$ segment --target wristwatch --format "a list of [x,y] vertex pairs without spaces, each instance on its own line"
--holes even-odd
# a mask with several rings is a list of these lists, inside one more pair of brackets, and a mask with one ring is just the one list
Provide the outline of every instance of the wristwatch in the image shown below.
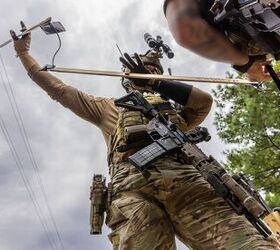
[[253,64],[254,62],[259,61],[264,61],[262,62],[266,61],[266,56],[264,55],[259,55],[255,56],[249,56],[249,61],[244,65],[232,65],[232,69],[233,68],[238,71],[242,73],[246,73]]

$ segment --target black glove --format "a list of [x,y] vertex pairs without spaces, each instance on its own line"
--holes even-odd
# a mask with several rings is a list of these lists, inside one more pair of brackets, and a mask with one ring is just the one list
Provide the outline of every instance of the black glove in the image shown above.
[[[131,73],[150,74],[152,73],[144,66],[144,65],[141,59],[137,53],[134,54],[136,61],[134,61],[128,53],[124,53],[124,57],[120,57],[120,61],[121,61],[123,65],[129,69]],[[153,86],[155,81],[152,79],[137,79],[131,78],[133,79],[130,79],[135,85],[140,87],[145,88],[148,90],[150,90],[152,86]]]

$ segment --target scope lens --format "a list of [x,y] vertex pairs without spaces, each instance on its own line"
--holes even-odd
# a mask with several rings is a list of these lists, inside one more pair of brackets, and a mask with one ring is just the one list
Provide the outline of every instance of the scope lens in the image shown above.
[[169,59],[172,59],[174,57],[174,53],[173,52],[169,52],[167,55]]
[[145,42],[147,43],[149,47],[154,48],[157,44],[156,40],[148,33],[145,33],[144,38]]

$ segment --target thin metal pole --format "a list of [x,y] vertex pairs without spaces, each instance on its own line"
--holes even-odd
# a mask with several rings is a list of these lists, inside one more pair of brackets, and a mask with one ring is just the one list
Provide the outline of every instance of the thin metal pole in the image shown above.
[[98,70],[83,69],[69,68],[55,67],[57,68],[51,69],[49,70],[53,72],[64,73],[75,74],[94,75],[120,77],[139,79],[144,79],[167,80],[173,80],[191,82],[209,83],[224,84],[235,84],[256,85],[260,84],[257,82],[253,82],[245,80],[239,79],[231,79],[217,78],[197,77],[181,76],[149,74],[127,73],[114,71]]
[[[41,26],[41,25],[43,26],[49,24],[51,21],[51,17],[49,17],[39,23],[26,30],[18,35],[16,36],[19,38],[24,35],[28,33]],[[0,47],[1,48],[5,46],[13,41],[13,39],[9,39],[9,40],[1,44]]]

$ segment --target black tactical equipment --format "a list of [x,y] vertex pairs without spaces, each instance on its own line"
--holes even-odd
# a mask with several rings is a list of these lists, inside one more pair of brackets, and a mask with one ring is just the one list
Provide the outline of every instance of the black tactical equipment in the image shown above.
[[47,35],[55,34],[60,33],[66,31],[64,27],[61,23],[62,22],[51,22],[45,25],[40,25],[40,27],[45,33]]
[[225,28],[231,30],[237,28],[248,35],[262,50],[262,53],[268,53],[275,56],[276,60],[279,58],[280,48],[280,43],[279,39],[280,31],[280,4],[275,0],[215,0],[215,1],[210,10],[214,15],[214,21],[219,25],[224,25]]
[[146,131],[150,138],[152,143],[129,157],[129,161],[142,173],[148,166],[157,159],[174,152],[181,148],[185,142],[198,143],[205,140],[209,141],[211,138],[206,128],[199,127],[187,133],[182,132],[175,124],[170,121],[166,120],[164,116],[151,104],[146,100],[140,92],[136,91],[132,91],[127,95],[114,101],[115,105],[121,107],[126,108],[130,110],[142,112],[147,118],[151,119],[149,123],[144,127],[140,128],[129,128],[136,133],[135,138],[141,132]]
[[[221,30],[225,31],[231,41],[237,45],[241,49],[245,49],[250,57],[249,64],[246,64],[244,68],[236,66],[233,67],[243,73],[253,64],[255,56],[265,56],[269,54],[273,55],[276,60],[280,60],[280,2],[277,0],[215,0],[210,10],[210,12],[207,16],[207,19],[211,19],[211,14],[214,22]],[[271,67],[267,66],[266,67],[276,84],[280,91],[280,80]]]
[[[166,120],[164,116],[152,105],[145,99],[141,93],[137,91],[133,91],[127,95],[115,101],[116,105],[130,110],[142,112],[150,121],[146,127],[149,135],[153,142],[129,157],[128,160],[141,172],[147,177],[147,172],[150,164],[161,157],[175,153],[180,153],[187,164],[192,164],[211,185],[218,195],[220,195],[233,209],[239,215],[244,215],[261,234],[265,237],[271,236],[272,232],[261,219],[270,214],[271,210],[261,197],[259,193],[245,177],[241,174],[233,176],[229,175],[223,167],[212,156],[208,157],[194,143],[198,142],[204,139],[209,139],[209,134],[204,130],[198,127],[197,131],[186,134],[178,128],[175,124],[170,121]],[[196,139],[196,134],[198,134],[200,139]]]
[[163,41],[161,36],[157,36],[156,39],[152,37],[149,33],[145,33],[144,35],[144,39],[146,43],[147,43],[150,48],[158,52],[165,53],[169,59],[172,59],[174,56],[174,54],[170,47],[166,44]]

